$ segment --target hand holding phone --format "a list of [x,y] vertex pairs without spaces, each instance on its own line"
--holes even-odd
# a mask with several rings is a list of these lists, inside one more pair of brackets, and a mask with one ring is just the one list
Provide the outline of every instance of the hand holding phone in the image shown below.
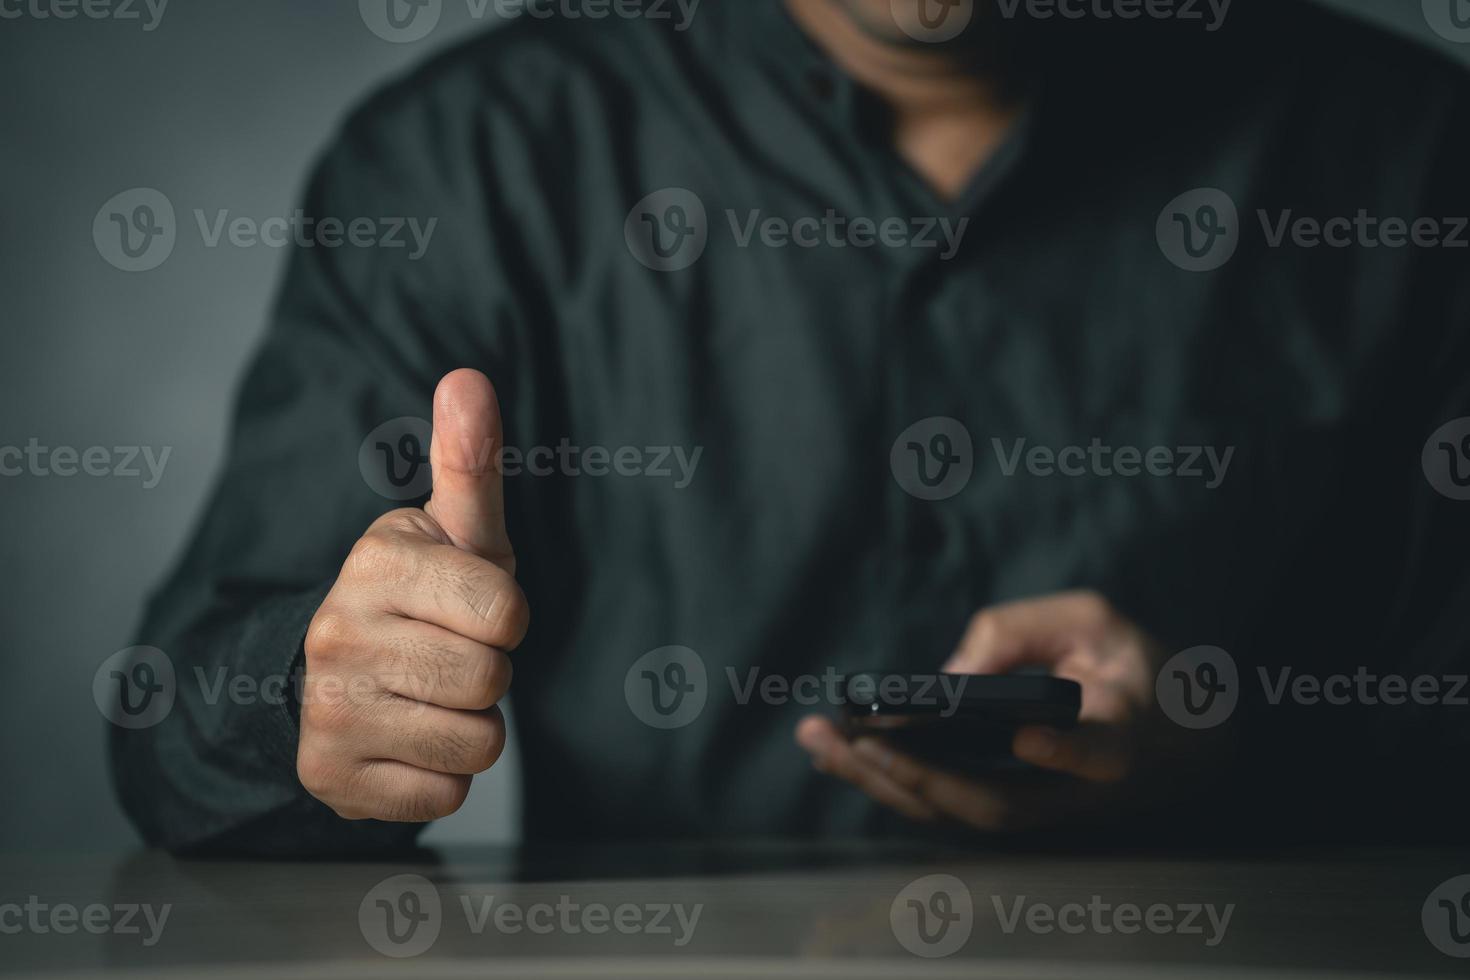
[[1043,675],[985,675],[948,673],[911,675],[879,672],[866,672],[849,676],[844,682],[843,729],[849,740],[865,735],[880,737],[899,750],[942,767],[960,771],[989,770],[1026,770],[1034,768],[1016,759],[1011,749],[1017,729],[1030,723],[1068,730],[1076,725],[1081,703],[1081,686],[1074,681]]

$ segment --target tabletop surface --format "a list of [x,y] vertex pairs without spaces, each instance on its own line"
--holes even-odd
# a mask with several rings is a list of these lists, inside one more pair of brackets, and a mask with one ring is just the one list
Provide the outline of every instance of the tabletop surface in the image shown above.
[[0,974],[39,976],[117,974],[155,977],[600,976],[939,976],[1053,978],[1281,976],[1466,976],[1470,961],[1470,877],[1470,849],[1302,849],[1204,854],[1003,851],[864,844],[747,843],[722,845],[593,845],[450,849],[373,862],[292,863],[183,860],[152,852],[115,856],[16,855],[0,858]]

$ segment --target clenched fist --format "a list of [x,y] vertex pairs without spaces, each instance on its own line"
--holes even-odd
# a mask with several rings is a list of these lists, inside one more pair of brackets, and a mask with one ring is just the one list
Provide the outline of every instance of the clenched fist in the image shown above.
[[344,818],[420,822],[446,816],[463,805],[473,774],[488,770],[503,750],[506,725],[496,703],[506,694],[513,673],[508,655],[524,638],[529,619],[528,604],[514,577],[515,559],[505,526],[503,489],[498,463],[503,437],[497,398],[489,381],[479,372],[461,369],[444,377],[435,393],[431,458],[433,494],[425,508],[396,510],[378,519],[357,542],[307,632],[297,771],[304,788]]

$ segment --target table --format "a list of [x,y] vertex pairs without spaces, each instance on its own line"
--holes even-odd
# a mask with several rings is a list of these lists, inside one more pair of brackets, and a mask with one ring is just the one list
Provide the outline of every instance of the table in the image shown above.
[[361,862],[184,861],[153,851],[120,856],[18,855],[0,858],[0,972],[8,975],[251,978],[495,977],[864,977],[1125,978],[1392,976],[1466,976],[1470,966],[1470,876],[1470,849],[1303,849],[1200,854],[992,849],[851,842],[741,842],[720,844],[619,844],[450,849]]

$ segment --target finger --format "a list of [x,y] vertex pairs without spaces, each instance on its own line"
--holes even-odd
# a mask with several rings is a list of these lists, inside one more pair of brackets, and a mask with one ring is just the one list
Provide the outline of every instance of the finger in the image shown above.
[[403,762],[420,769],[455,775],[471,775],[486,771],[497,761],[505,745],[505,726],[499,708],[476,712],[453,710],[391,696],[391,700],[372,709],[375,723],[360,726],[354,733],[353,753],[360,758]]
[[392,617],[380,646],[387,660],[381,682],[385,689],[405,698],[451,709],[479,711],[492,707],[506,695],[512,676],[511,660],[500,650],[428,623]]
[[1071,730],[1063,731],[1043,726],[1031,726],[1020,728],[1013,741],[1012,753],[1019,759],[1039,767],[1076,776],[1094,782],[1108,783],[1121,781],[1131,770],[1131,747],[1117,726],[1104,724],[1085,724]]
[[818,716],[808,716],[798,725],[796,736],[798,743],[812,755],[814,768],[847,781],[875,800],[916,821],[926,822],[935,819],[935,811],[921,799],[897,785],[878,768],[859,755],[828,719]]
[[443,377],[434,396],[434,418],[430,454],[433,483],[432,496],[425,509],[459,547],[485,558],[514,575],[514,555],[505,525],[504,497],[500,461],[503,440],[502,420],[494,387],[481,372],[462,368]]
[[1033,785],[985,780],[959,775],[930,766],[906,754],[884,745],[882,765],[886,774],[906,791],[922,800],[938,813],[979,830],[994,832],[1027,830],[1061,823],[1077,811],[1080,795],[1076,786]]
[[509,570],[452,545],[429,540],[420,534],[386,530],[363,537],[356,545],[349,565],[356,580],[373,589],[384,608],[397,616],[438,626],[475,642],[507,651],[519,646],[529,626],[530,608],[520,587]]
[[1053,667],[1078,645],[1079,641],[1098,637],[1109,621],[1110,610],[1105,600],[1090,592],[1072,592],[1043,598],[1009,602],[985,609],[972,618],[956,651],[944,667],[945,672],[982,674],[1003,673],[1029,666]]
[[429,771],[393,760],[374,760],[358,764],[344,785],[322,795],[313,793],[343,818],[351,820],[373,819],[391,822],[421,823],[449,816],[462,806],[471,785],[471,777]]

